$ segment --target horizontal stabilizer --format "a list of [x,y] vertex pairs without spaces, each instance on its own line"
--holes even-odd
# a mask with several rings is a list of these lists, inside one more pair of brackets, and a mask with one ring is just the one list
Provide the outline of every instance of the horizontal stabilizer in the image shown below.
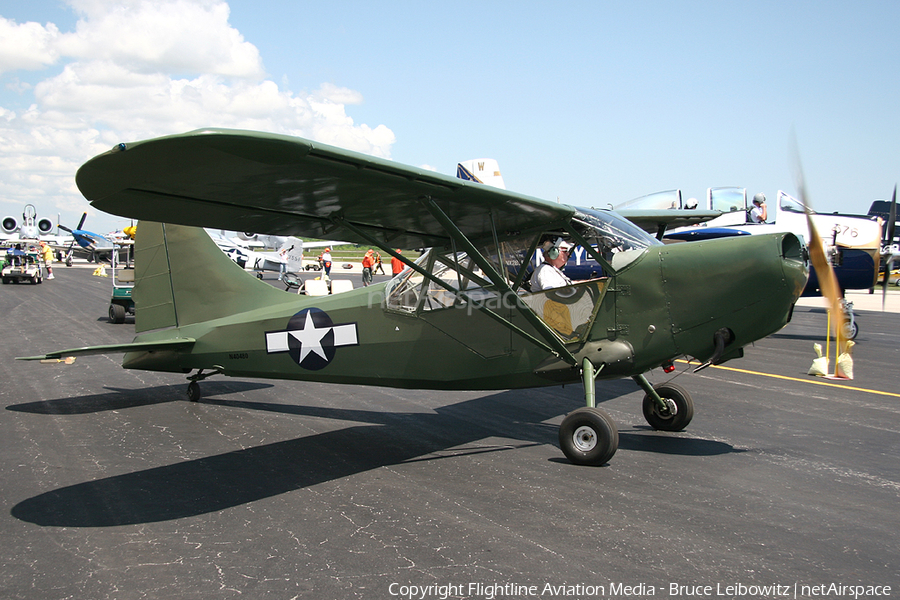
[[168,340],[106,345],[92,346],[63,350],[49,353],[45,355],[26,357],[17,357],[16,360],[27,360],[34,361],[38,360],[59,359],[69,356],[80,355],[111,354],[133,352],[170,351],[188,348],[194,344],[196,340],[191,338],[178,338]]

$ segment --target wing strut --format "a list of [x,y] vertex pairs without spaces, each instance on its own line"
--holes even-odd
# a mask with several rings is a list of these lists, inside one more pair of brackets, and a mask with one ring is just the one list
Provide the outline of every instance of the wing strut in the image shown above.
[[[556,354],[557,349],[538,339],[487,307],[461,290],[454,288],[442,279],[436,277],[429,271],[420,267],[407,257],[397,253],[391,248],[353,224],[341,219],[341,225],[392,256],[399,259],[410,268],[432,282],[440,286],[456,296],[464,300],[498,322],[526,340],[547,351]],[[526,313],[531,311],[526,306]]]
[[443,211],[432,198],[426,196],[421,199],[431,214],[444,228],[463,248],[487,276],[489,280],[497,286],[505,297],[514,299],[518,309],[528,322],[535,327],[556,354],[572,366],[576,366],[578,361],[549,327],[534,313],[532,309],[523,303],[514,290],[510,287],[505,278],[498,273],[491,262],[484,257]]

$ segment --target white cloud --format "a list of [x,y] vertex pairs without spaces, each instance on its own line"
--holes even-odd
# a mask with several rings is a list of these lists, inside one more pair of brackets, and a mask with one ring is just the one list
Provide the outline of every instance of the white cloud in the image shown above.
[[[0,18],[0,72],[5,88],[14,92],[18,101],[33,93],[33,102],[26,109],[2,104],[13,96],[0,94],[0,215],[21,213],[21,205],[32,202],[42,216],[61,211],[63,223],[74,221],[89,207],[74,185],[74,174],[81,163],[115,144],[207,127],[243,128],[295,135],[387,158],[395,136],[388,127],[355,124],[345,107],[362,103],[361,93],[326,82],[310,94],[295,94],[267,79],[258,49],[229,24],[229,6],[220,0],[69,0],[80,18],[73,32],[61,32],[55,24],[17,23]],[[11,71],[30,71],[32,84],[22,84]]]
[[55,25],[51,24],[44,26],[34,22],[18,24],[13,21],[0,17],[0,73],[16,70],[34,70],[43,68],[56,62],[58,55],[54,44],[58,39],[59,31]]
[[61,54],[81,60],[113,61],[135,72],[206,73],[234,77],[261,78],[264,72],[258,50],[228,23],[230,9],[224,2],[180,0],[159,1],[153,0],[133,0],[126,2],[117,0],[113,2],[74,2],[75,7],[85,16],[78,23],[75,32],[61,35],[58,44]]

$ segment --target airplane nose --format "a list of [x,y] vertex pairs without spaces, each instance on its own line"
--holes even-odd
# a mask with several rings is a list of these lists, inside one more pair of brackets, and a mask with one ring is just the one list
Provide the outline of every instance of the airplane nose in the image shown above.
[[722,328],[729,330],[732,340],[728,348],[737,349],[781,329],[790,319],[793,307],[805,286],[809,269],[804,247],[797,235],[786,233],[741,236],[730,238],[669,245],[660,252],[660,261],[674,339],[679,351],[704,361],[713,354],[715,347],[715,333]]
[[796,291],[793,303],[799,298],[808,280],[810,269],[810,259],[808,249],[796,235],[788,233],[783,235],[781,242],[782,251],[781,253],[785,279],[789,286],[792,284]]

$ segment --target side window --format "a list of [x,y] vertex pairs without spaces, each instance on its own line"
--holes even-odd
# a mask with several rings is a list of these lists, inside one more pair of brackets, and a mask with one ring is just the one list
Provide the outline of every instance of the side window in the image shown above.
[[407,269],[401,274],[400,278],[393,281],[393,286],[389,291],[386,302],[386,308],[402,312],[413,313],[417,307],[424,276],[411,269]]
[[469,298],[480,299],[497,295],[487,288],[492,287],[474,261],[464,253],[442,253],[432,248],[422,256],[417,264],[433,276],[428,278],[411,269],[406,270],[389,291],[386,307],[400,312],[413,313],[448,308],[465,304],[466,300],[457,294],[455,290],[462,290]]

